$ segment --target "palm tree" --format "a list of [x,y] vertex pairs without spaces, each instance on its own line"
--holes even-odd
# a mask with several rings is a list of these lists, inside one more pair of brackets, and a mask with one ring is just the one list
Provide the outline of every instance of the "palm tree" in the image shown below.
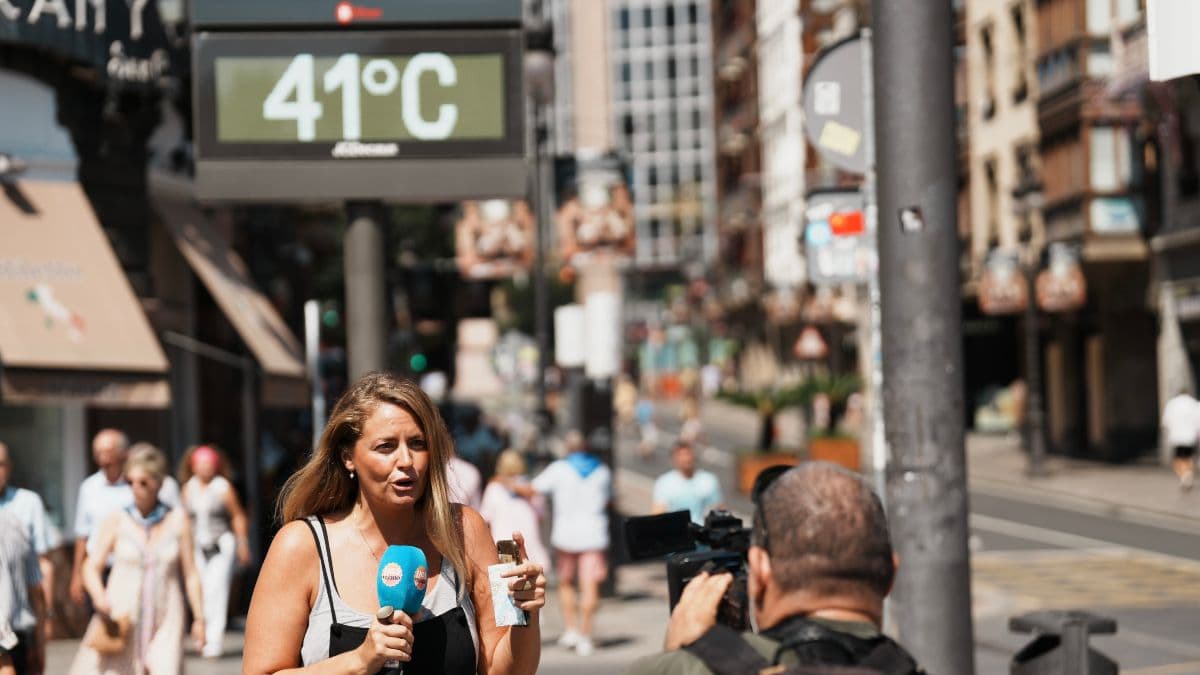
[[[732,404],[756,410],[761,421],[757,449],[763,453],[775,445],[775,418],[778,413],[793,407],[802,406],[806,425],[811,436],[834,435],[845,411],[847,399],[861,387],[861,381],[857,376],[816,373],[808,376],[797,383],[777,388],[765,388],[751,391],[735,390],[724,390],[718,393],[717,397]],[[813,403],[818,395],[825,395],[829,400],[831,410],[827,424],[820,428],[814,428]]]

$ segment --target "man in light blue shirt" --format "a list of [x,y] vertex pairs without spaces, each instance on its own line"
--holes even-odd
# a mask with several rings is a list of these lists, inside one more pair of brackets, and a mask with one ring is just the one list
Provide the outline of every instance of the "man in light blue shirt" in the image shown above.
[[687,441],[681,440],[676,443],[672,452],[672,461],[675,469],[664,474],[656,480],[653,491],[654,513],[663,513],[684,510],[689,511],[692,521],[698,524],[703,524],[705,516],[711,509],[721,507],[723,499],[719,482],[716,476],[710,472],[696,468],[696,460],[694,448]]

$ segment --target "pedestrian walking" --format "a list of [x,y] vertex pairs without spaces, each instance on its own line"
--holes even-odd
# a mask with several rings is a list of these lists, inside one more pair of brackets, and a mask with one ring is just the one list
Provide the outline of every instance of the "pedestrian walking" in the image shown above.
[[1167,442],[1173,449],[1173,469],[1178,478],[1181,489],[1190,490],[1194,483],[1196,446],[1200,436],[1200,402],[1185,390],[1181,390],[1165,404],[1162,416],[1162,424]]
[[588,452],[582,433],[573,430],[564,437],[567,456],[550,464],[525,488],[517,486],[512,489],[526,498],[538,494],[550,496],[553,509],[551,543],[555,554],[559,596],[566,630],[558,641],[559,646],[574,649],[578,655],[587,656],[594,652],[593,623],[599,600],[599,585],[607,576],[606,551],[609,545],[608,505],[612,498],[612,477],[610,469],[596,456]]
[[[97,471],[85,479],[80,486],[76,500],[75,539],[72,573],[68,592],[73,602],[82,605],[87,601],[82,572],[85,558],[93,544],[94,536],[100,525],[112,514],[128,507],[133,504],[133,494],[125,477],[124,469],[129,447],[128,437],[121,431],[114,429],[103,429],[94,436],[92,445],[93,457],[98,467]],[[178,483],[167,475],[161,483],[162,487],[158,498],[170,508],[179,505],[179,492]]]
[[497,541],[511,538],[514,531],[525,533],[525,543],[530,559],[544,567],[549,564],[550,558],[541,539],[540,523],[544,515],[544,499],[539,493],[524,497],[513,490],[523,486],[528,486],[527,465],[522,455],[514,449],[507,449],[498,456],[495,474],[484,491],[480,513],[489,524],[493,539]]
[[[96,613],[89,624],[70,671],[71,675],[123,675],[135,672],[150,675],[176,675],[182,672],[184,635],[189,632],[198,649],[206,643],[201,583],[192,553],[194,544],[191,523],[183,510],[169,507],[158,496],[167,474],[167,459],[157,448],[144,442],[131,447],[123,470],[133,496],[133,503],[114,512],[101,524],[83,570],[84,583]],[[111,555],[112,567],[106,586],[102,579],[105,563]],[[190,632],[187,627],[185,596],[193,617]]]
[[700,416],[699,403],[695,398],[689,397],[683,403],[680,414],[681,426],[678,438],[692,447],[699,447],[703,442],[703,424]]
[[44,601],[40,585],[42,580],[35,548],[13,510],[0,510],[0,675],[39,675],[43,672],[45,660],[45,636],[40,627],[44,625]]
[[688,511],[692,521],[698,524],[703,524],[705,515],[712,509],[721,507],[723,499],[719,481],[715,475],[705,470],[697,468],[694,446],[682,438],[675,445],[672,452],[672,461],[674,468],[656,479],[653,491],[653,513],[663,513],[684,510]]
[[652,457],[657,449],[659,431],[654,419],[655,404],[648,396],[644,396],[637,401],[635,412],[639,433],[638,453],[644,459]]
[[12,524],[23,532],[27,541],[32,545],[37,558],[41,579],[38,589],[42,595],[44,608],[42,629],[46,638],[52,637],[53,611],[54,566],[48,556],[57,543],[51,540],[57,538],[48,522],[43,502],[38,494],[30,490],[13,486],[10,482],[13,465],[8,446],[0,441],[0,514],[10,514]]
[[[446,467],[454,448],[448,430],[429,397],[414,383],[386,373],[370,373],[353,384],[335,405],[312,458],[283,486],[278,509],[284,524],[272,543],[255,588],[247,621],[243,674],[264,675],[294,668],[306,672],[377,673],[390,658],[403,662],[407,673],[533,675],[540,661],[539,611],[545,604],[545,577],[540,566],[530,561],[504,572],[516,605],[530,613],[528,627],[496,627],[487,567],[498,563],[498,553],[486,523],[474,509],[450,502]],[[411,616],[398,609],[380,621],[376,584],[381,559],[389,544],[420,547],[429,565],[422,608]],[[526,559],[522,535],[514,536]]]
[[227,622],[228,604],[235,564],[250,565],[250,547],[247,518],[232,482],[228,458],[214,445],[198,445],[189,449],[182,459],[179,472],[182,504],[191,521],[194,543],[194,558],[202,589],[206,640],[201,655],[208,658],[219,658],[223,653],[223,639]]

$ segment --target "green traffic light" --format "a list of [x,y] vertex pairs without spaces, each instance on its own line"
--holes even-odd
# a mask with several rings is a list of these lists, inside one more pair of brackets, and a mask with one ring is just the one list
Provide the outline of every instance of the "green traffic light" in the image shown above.
[[428,361],[424,354],[419,353],[411,355],[409,362],[410,368],[415,372],[422,372],[428,367]]
[[336,310],[330,309],[322,313],[321,321],[323,325],[329,328],[335,328],[340,322],[340,318],[339,314]]

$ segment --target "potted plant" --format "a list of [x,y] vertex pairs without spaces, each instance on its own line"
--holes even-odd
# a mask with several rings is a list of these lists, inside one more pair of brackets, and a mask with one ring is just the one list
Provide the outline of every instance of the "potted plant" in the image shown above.
[[862,382],[856,375],[813,374],[807,381],[807,400],[805,406],[805,413],[808,432],[808,458],[814,460],[829,461],[857,471],[861,468],[860,448],[856,437],[844,431],[841,426],[850,396],[859,391]]
[[789,408],[802,405],[808,400],[803,383],[777,388],[765,388],[751,391],[735,390],[723,390],[716,394],[718,398],[732,404],[751,409],[757,413],[759,421],[758,442],[752,451],[739,453],[737,462],[738,484],[743,493],[749,493],[755,479],[761,470],[773,465],[798,463],[799,457],[795,449],[777,448],[776,443],[776,415]]

